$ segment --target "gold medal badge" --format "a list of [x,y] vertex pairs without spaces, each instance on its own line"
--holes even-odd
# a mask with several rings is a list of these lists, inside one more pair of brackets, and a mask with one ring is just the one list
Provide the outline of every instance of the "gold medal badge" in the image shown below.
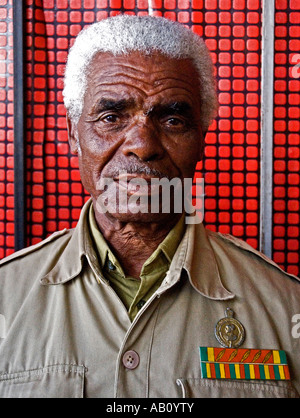
[[226,307],[225,314],[225,318],[222,318],[216,325],[215,330],[215,334],[216,338],[220,344],[224,347],[233,348],[238,347],[244,342],[245,336],[245,330],[242,324],[237,319],[233,318],[234,313],[232,309]]

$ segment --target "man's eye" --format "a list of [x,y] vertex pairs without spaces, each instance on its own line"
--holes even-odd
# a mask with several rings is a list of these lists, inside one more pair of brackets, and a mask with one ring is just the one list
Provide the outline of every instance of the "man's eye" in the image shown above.
[[100,120],[107,123],[114,123],[118,122],[119,118],[119,116],[115,114],[109,114],[104,116],[99,119]]
[[169,120],[168,118],[168,123],[171,125],[178,126],[176,125],[183,124],[183,121],[177,118],[170,118]]
[[112,113],[112,114],[97,115],[96,117],[85,120],[88,122],[102,122],[107,124],[111,124],[118,123],[120,120],[120,116],[117,114]]
[[180,118],[174,117],[170,117],[165,120],[165,122],[168,126],[177,127],[184,127],[186,125],[184,120],[183,120]]

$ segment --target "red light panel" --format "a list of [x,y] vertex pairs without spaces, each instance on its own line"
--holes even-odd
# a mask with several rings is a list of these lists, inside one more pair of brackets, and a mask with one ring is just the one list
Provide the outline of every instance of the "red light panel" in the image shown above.
[[300,3],[294,0],[288,1],[281,0],[276,2],[275,27],[275,34],[274,105],[274,186],[273,193],[274,197],[273,210],[273,258],[283,268],[293,274],[299,275],[299,260],[300,224],[299,214],[300,190],[300,99],[300,71],[299,67],[300,59]]
[[12,0],[1,0],[0,9],[0,259],[10,254],[14,251],[14,184],[13,135],[13,53],[12,30]]

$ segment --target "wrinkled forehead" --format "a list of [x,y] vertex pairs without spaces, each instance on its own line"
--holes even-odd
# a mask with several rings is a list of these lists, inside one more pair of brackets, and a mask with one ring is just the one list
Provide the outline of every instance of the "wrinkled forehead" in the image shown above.
[[87,70],[87,91],[89,96],[100,95],[104,93],[119,94],[133,93],[141,95],[141,97],[152,97],[156,95],[167,95],[171,94],[181,96],[193,101],[197,100],[199,89],[199,80],[197,71],[193,63],[190,59],[179,59],[167,57],[158,52],[148,55],[138,52],[131,52],[125,55],[119,55],[115,56],[110,53],[101,53],[96,54],[93,58]]

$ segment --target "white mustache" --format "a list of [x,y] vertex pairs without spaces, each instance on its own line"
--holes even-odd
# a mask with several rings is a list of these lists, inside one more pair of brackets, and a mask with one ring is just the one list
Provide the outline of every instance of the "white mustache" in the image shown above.
[[109,173],[106,174],[107,177],[107,174],[112,178],[118,177],[121,173],[124,174],[124,173],[132,175],[143,175],[160,178],[166,178],[170,180],[172,179],[169,175],[158,170],[157,169],[146,166],[141,166],[136,164],[132,164],[132,165],[126,167],[122,167],[120,166],[116,169],[109,170]]

